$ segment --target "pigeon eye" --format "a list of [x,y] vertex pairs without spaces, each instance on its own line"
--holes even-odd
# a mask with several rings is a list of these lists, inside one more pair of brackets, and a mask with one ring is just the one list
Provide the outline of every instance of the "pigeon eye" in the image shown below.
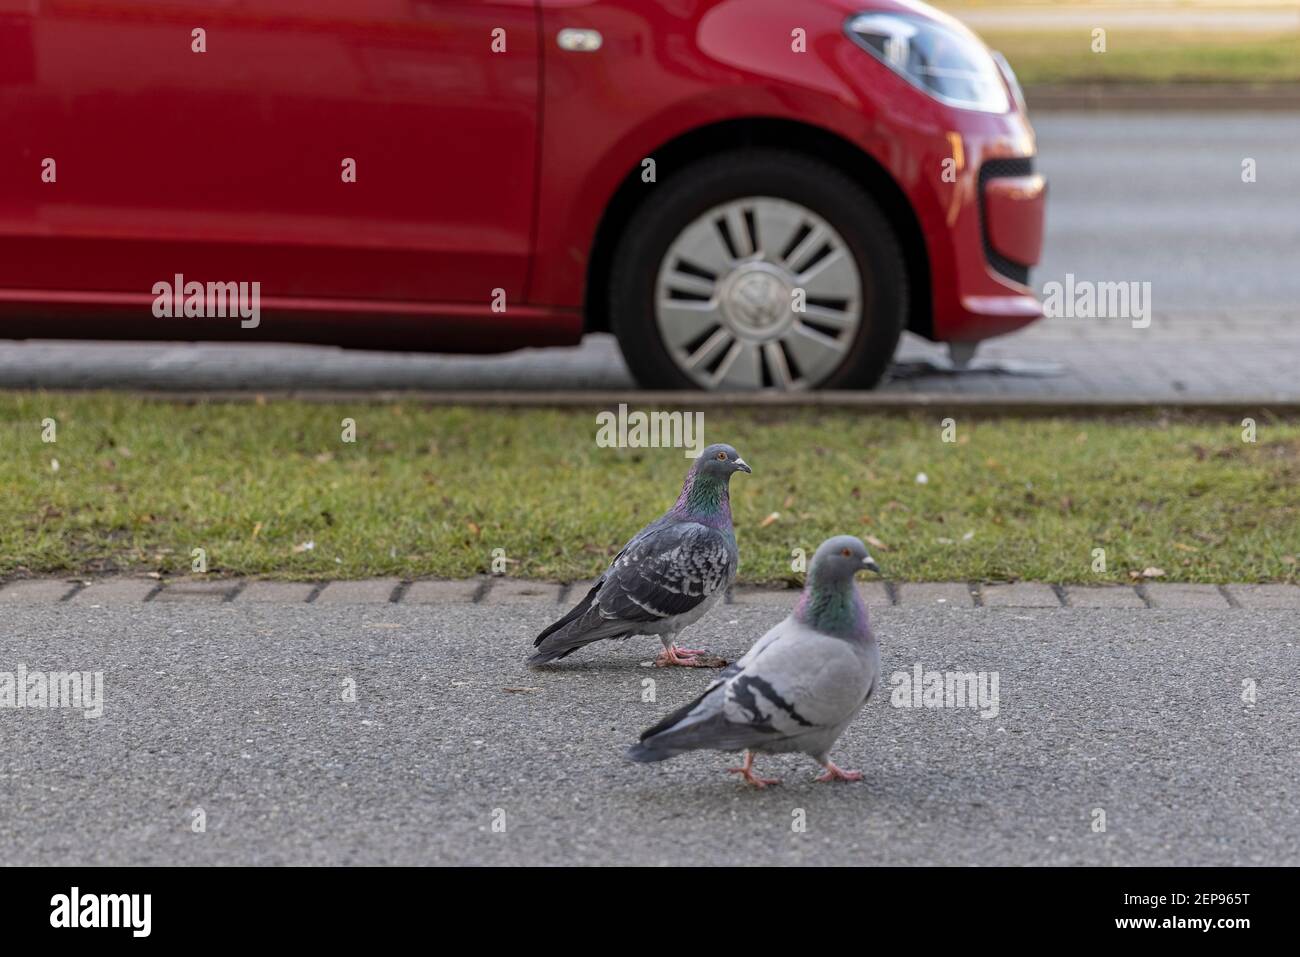
[[844,548],[841,554],[846,557],[851,557],[852,553],[849,548]]
[[727,459],[727,454],[724,452],[718,452],[716,458],[720,461]]

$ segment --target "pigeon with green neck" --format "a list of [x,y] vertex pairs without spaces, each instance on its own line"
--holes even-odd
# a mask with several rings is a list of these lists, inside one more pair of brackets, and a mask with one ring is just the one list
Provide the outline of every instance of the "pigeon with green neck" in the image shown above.
[[729,500],[729,480],[734,473],[752,471],[732,446],[724,444],[709,445],[692,464],[674,507],[631,539],[580,603],[541,633],[533,643],[537,650],[527,663],[533,667],[563,658],[587,644],[606,639],[624,639],[633,635],[658,635],[664,648],[655,665],[701,666],[699,650],[678,648],[674,641],[680,632],[703,616],[725,593],[738,572],[738,553]]
[[723,671],[700,696],[646,731],[627,753],[636,762],[658,762],[692,750],[746,751],[742,766],[728,769],[759,789],[779,781],[757,776],[753,769],[754,753],[803,752],[825,769],[817,781],[861,780],[862,772],[842,770],[829,760],[830,749],[872,694],[880,676],[880,654],[855,577],[860,570],[880,571],[860,539],[847,535],[830,538],[818,548],[812,560],[805,587],[791,615],[762,636],[744,656]]

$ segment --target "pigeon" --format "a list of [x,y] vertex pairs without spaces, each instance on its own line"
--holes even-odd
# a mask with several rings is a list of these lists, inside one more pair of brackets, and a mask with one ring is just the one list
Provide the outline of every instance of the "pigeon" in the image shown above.
[[583,646],[603,639],[622,639],[634,635],[658,635],[664,648],[655,665],[704,666],[697,658],[703,651],[675,647],[675,636],[704,615],[721,598],[737,574],[738,554],[729,501],[729,479],[736,471],[751,473],[751,468],[729,444],[711,444],[692,463],[676,503],[665,515],[648,525],[626,544],[582,601],[534,640],[537,651],[527,662],[534,667],[564,657]]
[[880,675],[880,655],[864,603],[853,578],[862,569],[881,572],[860,539],[846,535],[828,539],[816,550],[803,592],[791,615],[763,635],[744,656],[722,671],[700,696],[644,732],[626,756],[641,763],[661,761],[692,750],[746,751],[742,766],[728,769],[759,789],[780,781],[757,776],[753,769],[754,752],[801,752],[810,756],[825,770],[816,781],[861,780],[862,772],[842,770],[829,760],[829,750],[873,693]]

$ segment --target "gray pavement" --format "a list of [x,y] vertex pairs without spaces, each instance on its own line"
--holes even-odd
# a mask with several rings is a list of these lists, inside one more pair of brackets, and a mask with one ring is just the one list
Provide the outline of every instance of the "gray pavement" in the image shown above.
[[[1300,245],[1300,167],[1292,155],[1300,136],[1300,113],[1061,113],[1037,115],[1041,167],[1050,179],[1045,260],[1035,272],[1036,284],[1076,280],[1151,283],[1152,315],[1150,327],[1138,330],[1126,319],[1050,319],[982,346],[981,356],[996,360],[1054,361],[1065,365],[1063,376],[1040,378],[978,373],[957,376],[926,371],[914,364],[945,354],[942,348],[908,335],[886,394],[1090,400],[1128,398],[1144,401],[1300,400],[1300,320],[1300,271],[1293,260]],[[277,390],[619,390],[633,385],[611,336],[591,336],[579,347],[480,357],[370,353],[315,347],[267,345],[0,343],[0,388],[134,388],[176,390],[272,389]],[[1257,182],[1241,182],[1242,160],[1255,160]]]
[[[10,603],[4,606],[0,669],[103,671],[103,716],[90,719],[70,710],[0,709],[1,860],[16,864],[422,863],[1221,864],[1300,864],[1300,825],[1294,744],[1300,729],[1295,610],[886,606],[873,609],[888,675],[914,669],[998,673],[997,716],[967,708],[895,708],[885,687],[841,740],[834,757],[867,773],[861,784],[816,785],[811,764],[790,755],[760,761],[784,785],[756,793],[722,772],[728,757],[703,753],[652,766],[630,765],[619,754],[642,728],[699,691],[709,675],[688,669],[648,670],[654,639],[587,650],[552,670],[529,672],[521,664],[532,636],[556,614],[556,602],[326,603],[243,601]],[[693,641],[733,658],[786,611],[763,603],[722,606],[693,629]],[[1243,701],[1243,682],[1254,682],[1254,703]],[[193,831],[196,809],[204,811],[205,831]],[[652,680],[656,701],[642,700]]]

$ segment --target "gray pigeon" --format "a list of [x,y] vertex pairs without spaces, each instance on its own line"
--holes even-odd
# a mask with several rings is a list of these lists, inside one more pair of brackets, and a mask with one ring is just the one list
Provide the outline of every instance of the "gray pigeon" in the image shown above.
[[812,757],[826,770],[817,781],[861,780],[862,772],[842,770],[829,760],[829,750],[869,698],[881,673],[879,648],[870,627],[867,610],[854,582],[855,573],[863,569],[880,572],[861,540],[847,535],[828,539],[816,550],[802,595],[792,614],[761,637],[743,657],[720,673],[701,696],[645,731],[626,755],[635,762],[659,762],[690,750],[746,751],[743,766],[727,769],[759,788],[779,781],[759,777],[753,773],[753,752],[802,752]]
[[580,603],[536,638],[534,645],[538,650],[527,663],[534,667],[564,657],[583,646],[602,639],[620,639],[639,634],[660,636],[664,649],[655,664],[699,666],[700,651],[675,647],[674,636],[707,613],[737,576],[738,554],[729,502],[729,479],[735,471],[752,472],[734,448],[725,444],[709,445],[691,466],[674,507],[631,539]]

